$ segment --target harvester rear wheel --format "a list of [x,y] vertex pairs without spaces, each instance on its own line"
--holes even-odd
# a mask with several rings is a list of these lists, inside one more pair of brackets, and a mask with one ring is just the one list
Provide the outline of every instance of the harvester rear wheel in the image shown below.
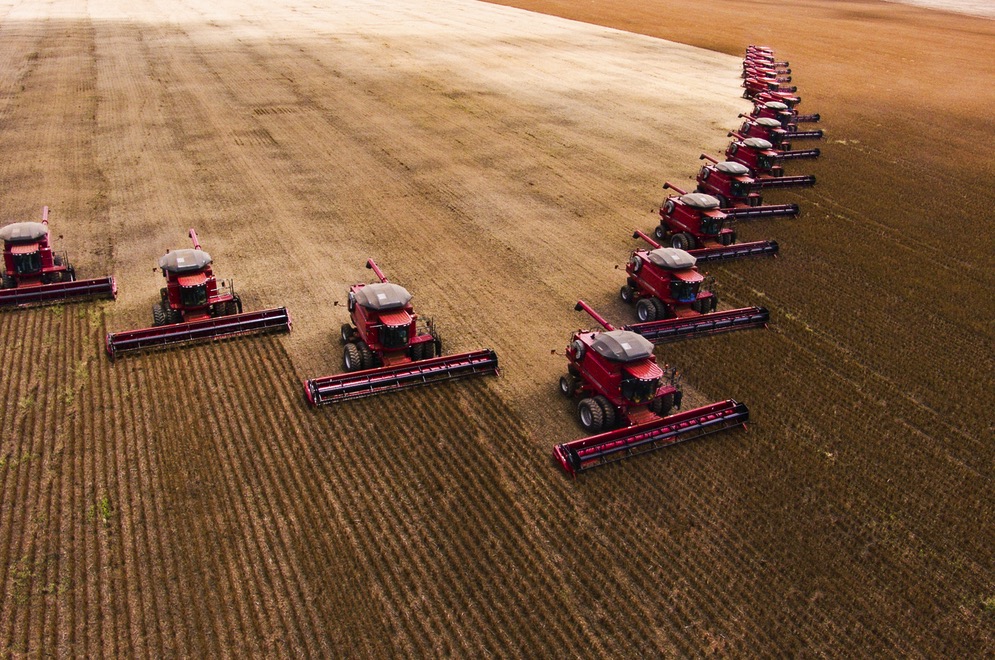
[[632,303],[634,299],[634,292],[631,286],[627,285],[623,285],[620,290],[620,297],[622,301],[628,304]]
[[572,396],[576,388],[576,380],[572,374],[568,374],[561,377],[559,381],[559,387],[561,394],[568,398]]
[[616,411],[614,407],[606,397],[602,395],[598,395],[594,397],[595,402],[597,402],[601,409],[603,414],[603,429],[611,429],[615,427],[616,419]]
[[345,344],[351,341],[355,333],[350,323],[343,323],[340,330],[341,342]]
[[354,343],[348,343],[344,346],[343,357],[343,363],[344,369],[348,372],[357,371],[362,369],[362,358],[359,347]]
[[166,318],[164,310],[161,304],[157,304],[152,305],[153,326],[162,326],[166,324]]
[[360,363],[362,369],[369,369],[375,367],[375,357],[373,353],[367,345],[363,343],[357,344],[360,355]]
[[636,316],[640,322],[650,322],[657,319],[657,308],[655,304],[655,299],[649,298],[644,298],[639,300],[636,306]]
[[654,235],[658,241],[662,241],[666,239],[668,233],[666,228],[661,224],[654,229]]
[[653,399],[650,404],[650,410],[659,417],[666,417],[672,409],[674,405],[674,395],[672,392],[663,396]]
[[580,423],[585,430],[592,433],[597,433],[602,430],[604,423],[604,417],[601,407],[595,399],[591,398],[585,398],[580,401],[578,405],[578,415]]

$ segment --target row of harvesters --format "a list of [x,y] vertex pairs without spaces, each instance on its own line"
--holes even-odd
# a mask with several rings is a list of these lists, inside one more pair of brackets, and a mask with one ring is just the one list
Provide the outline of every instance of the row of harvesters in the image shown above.
[[575,308],[589,313],[604,330],[578,330],[566,350],[567,372],[559,381],[562,394],[577,400],[578,421],[591,436],[554,446],[553,457],[569,475],[592,467],[743,424],[750,418],[747,405],[731,399],[671,415],[672,409],[680,407],[682,394],[675,368],[657,364],[653,345],[679,339],[766,326],[770,314],[762,306],[720,311],[708,278],[697,270],[699,264],[748,256],[777,255],[780,246],[774,241],[737,242],[734,220],[798,215],[797,204],[764,205],[761,190],[815,185],[815,176],[785,176],[782,163],[788,160],[819,157],[819,150],[789,151],[789,138],[822,138],[822,131],[797,131],[798,121],[818,121],[820,117],[797,115],[795,88],[784,88],[787,63],[775,62],[769,49],[751,45],[744,60],[745,96],[754,100],[754,108],[728,146],[724,162],[703,154],[700,159],[709,161],[698,171],[696,191],[688,192],[667,181],[663,186],[676,192],[662,202],[654,239],[638,230],[633,233],[650,247],[633,249],[626,267],[626,282],[620,289],[621,300],[634,306],[637,322],[617,329],[581,300]]
[[[345,374],[306,380],[305,389],[308,402],[319,405],[458,378],[498,373],[497,354],[489,349],[443,357],[441,338],[432,319],[421,319],[410,305],[411,294],[399,285],[390,282],[371,258],[366,265],[376,273],[380,282],[354,284],[348,291],[348,307],[352,322],[341,326]],[[111,359],[125,353],[242,335],[291,331],[291,317],[285,307],[246,312],[231,280],[219,281],[213,273],[213,259],[201,246],[195,229],[189,229],[192,248],[167,251],[157,263],[166,283],[151,310],[152,326],[106,334],[105,349]],[[114,277],[78,281],[66,255],[52,252],[48,227],[48,207],[43,208],[42,222],[19,222],[0,228],[4,246],[4,269],[0,294],[0,306],[22,307],[99,297],[116,297],[117,289]]]

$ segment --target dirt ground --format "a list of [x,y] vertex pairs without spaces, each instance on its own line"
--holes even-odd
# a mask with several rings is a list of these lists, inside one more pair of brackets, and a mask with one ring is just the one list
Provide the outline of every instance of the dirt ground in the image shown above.
[[[512,3],[541,13],[470,0],[354,1],[53,0],[45,4],[0,0],[0,222],[37,218],[42,205],[82,276],[117,275],[118,300],[2,313],[0,445],[0,649],[19,655],[671,655],[840,654],[983,655],[995,650],[993,342],[993,93],[992,21],[879,2],[713,0],[705,11],[692,2]],[[652,230],[663,181],[689,181],[703,152],[718,153],[749,104],[740,97],[740,53],[760,41],[791,61],[805,110],[824,115],[823,158],[790,167],[819,177],[816,188],[769,197],[802,205],[799,219],[740,223],[742,239],[777,238],[782,257],[713,267],[723,306],[767,305],[771,328],[669,345],[657,355],[681,368],[690,404],[735,396],[752,408],[749,432],[732,432],[566,479],[548,458],[552,445],[582,435],[556,385],[570,332],[591,322],[572,307],[582,297],[619,323],[633,313],[616,298],[633,228]],[[372,276],[362,265],[371,256],[441,326],[447,353],[492,346],[500,356],[503,375],[309,411],[300,380],[342,370],[338,335],[347,285]],[[243,339],[108,362],[101,349],[104,332],[146,325],[162,278],[152,269],[165,248],[187,247],[186,229],[195,227],[221,278],[233,277],[248,309],[286,305],[295,319],[291,335]]]

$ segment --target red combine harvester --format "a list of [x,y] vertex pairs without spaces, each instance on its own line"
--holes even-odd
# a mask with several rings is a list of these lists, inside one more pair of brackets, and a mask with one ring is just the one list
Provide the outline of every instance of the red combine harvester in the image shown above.
[[699,158],[709,160],[712,164],[703,166],[697,177],[697,191],[711,195],[718,199],[721,207],[726,214],[739,218],[763,218],[787,216],[796,216],[799,212],[798,204],[763,205],[761,196],[756,190],[755,180],[749,176],[750,171],[745,165],[732,161],[720,162],[704,153]]
[[190,229],[189,234],[194,248],[169,251],[159,259],[159,267],[168,284],[159,291],[161,300],[152,307],[153,327],[107,334],[106,349],[111,359],[124,352],[156,348],[182,343],[241,335],[274,332],[290,332],[291,319],[285,307],[243,313],[241,299],[234,293],[232,281],[218,283],[211,268],[213,259],[201,248],[195,229]]
[[637,249],[633,251],[626,266],[627,280],[620,290],[620,297],[626,304],[635,304],[635,310],[639,323],[623,327],[655,344],[730,331],[765,326],[769,320],[768,309],[756,307],[717,311],[718,298],[707,286],[704,276],[697,270],[695,257],[687,251],[658,244],[642,232],[636,231],[632,238],[642,238],[652,249]]
[[[817,158],[822,154],[818,148],[805,150],[791,150],[791,139],[795,134],[784,130],[776,119],[768,118],[755,119],[744,115],[739,115],[746,118],[736,135],[743,138],[758,138],[771,143],[772,149],[777,151],[780,160],[791,160]],[[818,137],[811,134],[809,137]]]
[[727,160],[743,164],[750,170],[750,174],[759,189],[786,187],[811,186],[815,184],[817,178],[813,175],[801,175],[785,176],[782,167],[779,163],[778,153],[769,141],[760,138],[752,137],[747,138],[737,133],[728,133],[738,139],[730,144],[725,153]]
[[672,247],[688,251],[701,263],[748,256],[777,254],[779,247],[775,241],[759,241],[744,243],[736,243],[736,234],[731,225],[732,219],[720,209],[720,201],[713,196],[701,193],[688,193],[667,182],[662,187],[675,190],[678,194],[670,196],[664,201],[660,209],[661,222],[653,231],[659,241],[669,242]]
[[553,459],[570,475],[603,464],[709,434],[739,425],[745,426],[749,413],[746,405],[731,400],[668,416],[671,408],[680,406],[681,395],[674,368],[662,368],[658,365],[650,342],[632,332],[616,329],[581,300],[574,309],[587,311],[606,331],[577,331],[567,349],[568,373],[560,379],[560,392],[568,398],[580,398],[577,408],[580,424],[586,430],[596,435],[556,445],[553,450]]
[[754,118],[766,117],[778,120],[787,131],[797,131],[797,123],[816,123],[821,121],[821,114],[801,114],[794,108],[801,101],[788,98],[781,98],[765,94],[759,94],[754,100],[754,108],[750,115]]
[[745,165],[754,173],[754,177],[761,176],[772,176],[779,177],[784,176],[784,166],[780,164],[786,160],[796,160],[800,158],[819,158],[819,149],[814,149],[803,151],[779,151],[766,139],[747,136],[731,131],[726,135],[736,138],[726,149],[726,159]]
[[310,404],[316,406],[460,378],[498,373],[498,359],[494,350],[488,349],[441,357],[441,339],[431,319],[420,319],[410,304],[411,294],[404,288],[388,281],[375,262],[370,258],[365,265],[377,275],[379,282],[370,284],[359,283],[349,287],[348,304],[352,322],[341,326],[341,339],[344,346],[343,363],[347,373],[305,380],[304,384],[306,397]]
[[76,280],[75,270],[65,254],[57,254],[51,249],[48,222],[48,206],[43,206],[41,222],[19,222],[0,227],[0,237],[3,241],[3,270],[0,274],[0,307],[9,307],[58,303],[89,298],[116,298],[117,288],[113,276],[83,280]]
[[[765,92],[774,96],[787,95],[793,95],[797,90],[797,86],[792,86],[782,85],[775,73],[774,75],[761,74],[747,77],[742,84],[744,88],[743,97],[749,99],[753,99],[758,95]],[[800,97],[792,96],[792,98],[797,98],[800,103]]]

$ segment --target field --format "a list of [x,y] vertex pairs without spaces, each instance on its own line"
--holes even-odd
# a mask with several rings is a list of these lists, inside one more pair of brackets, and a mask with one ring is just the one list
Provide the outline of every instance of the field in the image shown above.
[[[983,656],[995,652],[995,417],[993,407],[995,162],[991,158],[995,22],[890,3],[805,0],[786,12],[759,0],[713,0],[706,16],[691,1],[595,3],[520,0],[521,9],[476,1],[106,0],[0,1],[0,223],[36,218],[47,203],[54,234],[83,277],[116,274],[119,299],[0,313],[0,647],[6,655],[646,656],[707,654]],[[739,97],[740,53],[751,42],[764,42],[791,61],[806,111],[823,113],[823,158],[790,168],[819,176],[817,188],[769,197],[802,205],[801,218],[739,224],[742,239],[777,238],[782,257],[712,267],[723,307],[765,304],[772,312],[771,328],[667,345],[657,355],[681,368],[690,405],[734,396],[750,405],[751,426],[567,479],[548,457],[553,445],[582,435],[556,385],[570,332],[591,322],[572,307],[582,297],[616,322],[633,320],[617,294],[633,228],[652,230],[664,180],[689,182],[701,152],[719,153],[748,103]],[[312,410],[304,404],[301,380],[342,370],[338,333],[347,285],[372,276],[362,265],[371,255],[440,326],[448,353],[491,346],[500,356],[503,375]],[[105,332],[145,326],[162,279],[152,268],[166,248],[187,247],[190,226],[252,310],[286,304],[295,320],[291,335],[241,339],[108,361],[101,346]]]

